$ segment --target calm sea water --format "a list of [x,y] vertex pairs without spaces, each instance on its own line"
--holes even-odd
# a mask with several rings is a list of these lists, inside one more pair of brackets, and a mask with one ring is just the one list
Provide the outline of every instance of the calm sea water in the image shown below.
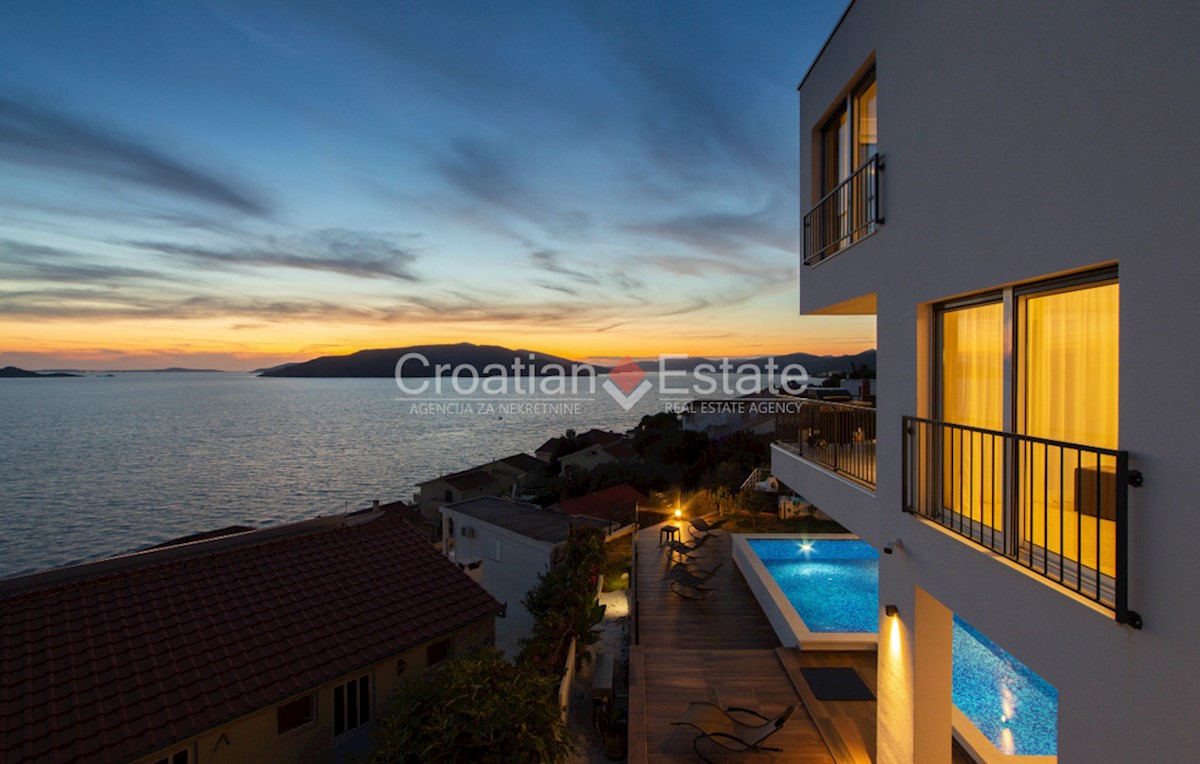
[[391,379],[267,379],[233,373],[127,373],[114,376],[32,380],[0,379],[0,577],[131,551],[187,534],[234,524],[260,526],[364,508],[374,501],[410,500],[417,482],[521,451],[530,453],[545,440],[570,428],[581,431],[594,427],[625,430],[663,407],[653,390],[627,413],[603,391],[576,399],[578,410],[556,413],[485,409],[486,403],[449,393],[422,398],[452,405],[452,412],[414,413],[412,398],[401,393]]

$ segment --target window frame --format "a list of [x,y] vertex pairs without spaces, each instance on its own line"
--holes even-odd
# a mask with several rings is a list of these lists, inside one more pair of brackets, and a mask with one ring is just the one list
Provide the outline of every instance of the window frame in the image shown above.
[[[318,725],[318,706],[316,692],[312,692],[280,704],[276,708],[276,722],[277,736],[285,736],[303,730],[310,729]],[[309,715],[306,721],[286,729],[281,729],[281,723],[280,715],[284,708],[297,704],[307,699],[309,703]]]
[[[819,149],[817,167],[817,185],[814,203],[822,199],[870,161],[870,157],[858,162],[857,153],[859,132],[857,103],[859,98],[873,84],[877,84],[877,70],[873,59],[858,76],[852,80],[853,84],[835,101],[819,124],[818,135]],[[840,168],[831,175],[829,149],[830,143],[829,136],[838,132],[837,122],[845,118],[846,145],[841,145],[840,138],[836,141],[839,161],[843,155],[848,156],[846,176],[840,178]],[[872,155],[878,155],[878,108],[877,104],[876,148]]]
[[338,739],[367,725],[372,721],[373,685],[370,673],[365,673],[334,686],[332,695],[333,737]]
[[964,308],[999,302],[1004,304],[1003,373],[1004,396],[1003,431],[1027,435],[1025,425],[1024,354],[1026,345],[1024,307],[1025,298],[1121,283],[1117,265],[1108,265],[1060,277],[1036,280],[985,291],[933,304],[932,343],[930,358],[933,367],[930,377],[931,407],[934,419],[944,420],[942,388],[944,339],[942,317],[944,313]]

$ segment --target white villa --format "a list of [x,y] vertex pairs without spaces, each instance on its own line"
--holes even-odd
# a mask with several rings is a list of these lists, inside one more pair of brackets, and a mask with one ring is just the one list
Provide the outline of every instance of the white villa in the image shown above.
[[879,394],[870,427],[854,426],[856,437],[821,441],[821,452],[840,459],[817,458],[801,431],[772,447],[772,474],[880,551],[880,584],[877,749],[878,764],[950,764],[952,734],[981,760],[1024,761],[989,747],[952,701],[952,637],[956,616],[1013,656],[1057,690],[1057,761],[1067,763],[1200,761],[1200,572],[1194,542],[1200,538],[1200,514],[1195,505],[1200,404],[1181,394],[1165,400],[1159,380],[1200,377],[1200,325],[1192,314],[1200,287],[1196,229],[1200,162],[1185,151],[1200,123],[1200,68],[1196,51],[1200,4],[1176,2],[986,3],[940,0],[912,3],[854,0],[799,86],[803,236],[799,310],[805,315],[872,315],[877,325]]

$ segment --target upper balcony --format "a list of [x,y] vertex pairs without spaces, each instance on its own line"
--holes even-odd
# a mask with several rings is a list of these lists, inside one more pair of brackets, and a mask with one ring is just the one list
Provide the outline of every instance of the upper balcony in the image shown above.
[[824,196],[804,217],[804,265],[815,266],[877,231],[885,221],[880,214],[879,173],[885,168],[878,154],[872,154],[868,160]]
[[1140,485],[1141,475],[1128,469],[1128,452],[1094,447],[914,417],[904,417],[903,480],[904,510],[933,522],[1085,598],[1114,611],[1116,621],[1140,628],[1142,618],[1128,607],[1128,486]]
[[838,403],[804,399],[796,408],[777,414],[775,426],[776,445],[824,469],[853,481],[873,491],[875,484],[876,409],[866,404]]

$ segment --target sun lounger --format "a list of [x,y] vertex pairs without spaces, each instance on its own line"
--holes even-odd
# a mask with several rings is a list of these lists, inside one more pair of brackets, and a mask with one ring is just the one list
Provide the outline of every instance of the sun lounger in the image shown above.
[[728,520],[728,518],[720,518],[709,524],[704,518],[696,518],[690,521],[689,531],[693,537],[703,534],[707,536],[711,535],[720,529]]
[[705,569],[685,563],[673,563],[667,574],[662,580],[674,579],[677,580],[693,580],[701,584],[705,582],[721,568],[722,563],[718,563],[713,569]]
[[689,707],[682,720],[672,724],[691,727],[701,732],[693,741],[693,748],[703,761],[713,764],[700,749],[701,741],[706,740],[729,752],[778,752],[782,749],[768,748],[762,744],[786,723],[797,707],[793,705],[787,706],[782,712],[771,718],[749,709],[734,707],[725,708],[709,702],[693,702]]
[[705,586],[701,583],[694,583],[673,579],[669,585],[671,591],[682,598],[696,600],[705,599],[713,594],[717,589]]
[[677,555],[683,559],[690,560],[694,558],[694,553],[707,541],[707,537],[704,537],[693,544],[686,544],[682,542],[672,540],[666,542],[664,546],[668,551],[668,556]]

